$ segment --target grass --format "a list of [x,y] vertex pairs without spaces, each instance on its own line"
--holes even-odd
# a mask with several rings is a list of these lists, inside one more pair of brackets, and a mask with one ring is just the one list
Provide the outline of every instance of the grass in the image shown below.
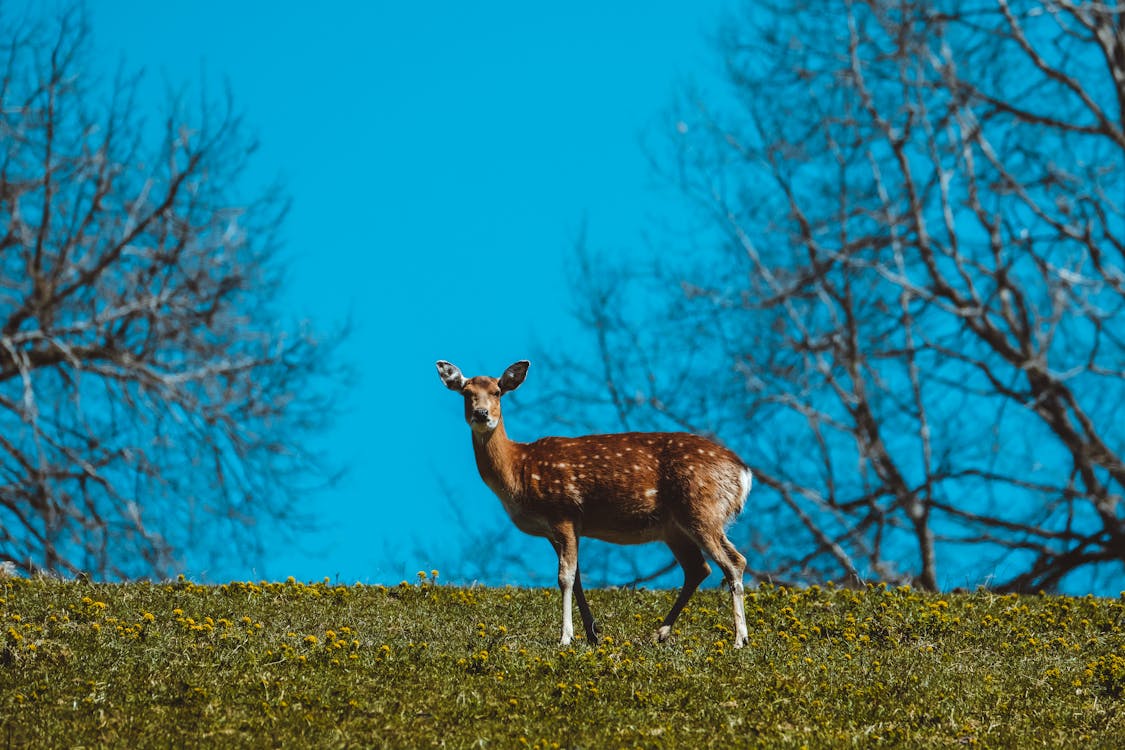
[[319,747],[819,747],[876,746],[1121,747],[1125,741],[1125,598],[1014,597],[979,593],[940,596],[880,587],[858,590],[762,588],[746,596],[752,643],[745,650],[732,650],[728,595],[715,589],[697,593],[669,643],[652,644],[651,636],[675,592],[599,590],[588,594],[605,636],[601,645],[557,646],[560,595],[554,590],[447,587],[430,577],[396,587],[287,583],[237,583],[205,587],[186,582],[116,585],[0,578],[0,740],[5,746],[164,747],[176,746]]

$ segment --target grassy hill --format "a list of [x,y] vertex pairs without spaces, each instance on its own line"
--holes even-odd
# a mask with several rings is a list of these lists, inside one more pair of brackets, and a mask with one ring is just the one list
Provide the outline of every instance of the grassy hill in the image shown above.
[[730,649],[729,600],[724,591],[700,591],[682,617],[673,642],[654,645],[650,635],[673,600],[673,591],[591,591],[589,598],[605,635],[602,645],[557,646],[560,596],[553,590],[459,588],[435,585],[431,576],[417,584],[394,587],[283,583],[109,585],[0,578],[0,738],[6,746],[167,747],[171,746],[336,747],[682,747],[935,745],[1125,747],[1125,598],[1014,597],[980,593],[942,596],[878,587],[861,591],[764,587],[746,596],[751,646],[738,652]]

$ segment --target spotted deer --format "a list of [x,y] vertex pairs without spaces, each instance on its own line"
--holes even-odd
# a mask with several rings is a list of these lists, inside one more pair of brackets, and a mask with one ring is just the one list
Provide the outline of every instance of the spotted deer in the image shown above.
[[660,540],[667,545],[684,571],[684,586],[655,636],[659,642],[667,639],[680,612],[711,571],[704,553],[720,567],[730,588],[734,617],[734,647],[742,647],[748,640],[743,603],[745,559],[725,535],[725,527],[741,512],[752,483],[752,473],[735,453],[704,438],[688,433],[633,433],[543,438],[528,444],[508,439],[501,411],[501,396],[518,388],[526,377],[529,361],[515,362],[498,378],[483,376],[466,378],[454,364],[438,360],[437,369],[446,387],[464,396],[464,416],[471,429],[476,464],[483,481],[497,495],[514,524],[523,532],[548,539],[558,555],[558,581],[563,603],[561,644],[566,645],[573,639],[572,598],[576,598],[588,642],[597,643],[599,632],[582,589],[578,561],[579,538],[585,536],[619,544],[634,544]]

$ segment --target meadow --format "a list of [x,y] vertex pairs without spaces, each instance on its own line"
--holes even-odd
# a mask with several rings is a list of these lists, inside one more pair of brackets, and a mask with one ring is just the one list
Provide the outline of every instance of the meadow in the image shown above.
[[557,646],[560,598],[557,590],[446,587],[430,571],[396,587],[250,582],[205,587],[189,582],[109,584],[44,579],[0,578],[0,741],[7,747],[592,747],[871,747],[876,746],[1125,747],[1125,598],[994,595],[986,592],[939,595],[879,586],[863,590],[763,587],[747,594],[750,647],[732,650],[728,594],[714,589],[696,593],[669,643],[653,644],[651,635],[675,596],[673,591],[591,590],[588,595],[604,635],[600,645]]

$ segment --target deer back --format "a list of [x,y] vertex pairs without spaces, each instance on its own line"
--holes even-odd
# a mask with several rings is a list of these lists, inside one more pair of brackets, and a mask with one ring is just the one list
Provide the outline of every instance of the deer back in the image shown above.
[[735,453],[704,438],[686,433],[624,433],[571,438],[549,437],[527,444],[516,444],[513,491],[508,499],[497,491],[518,526],[540,515],[545,521],[563,517],[577,522],[582,534],[620,543],[642,542],[660,538],[667,523],[696,520],[725,525],[739,513],[749,488],[744,465]]

